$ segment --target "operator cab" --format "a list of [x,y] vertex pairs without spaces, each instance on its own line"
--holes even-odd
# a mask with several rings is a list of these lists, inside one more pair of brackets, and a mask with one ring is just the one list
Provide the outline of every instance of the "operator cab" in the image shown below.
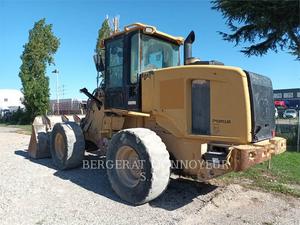
[[155,27],[140,24],[135,24],[125,27],[125,31],[119,32],[104,40],[105,52],[105,108],[113,108],[129,110],[140,111],[141,107],[141,90],[139,77],[141,73],[157,69],[176,66],[180,65],[179,47],[183,42],[183,38],[179,38],[168,35],[158,31],[157,32]]

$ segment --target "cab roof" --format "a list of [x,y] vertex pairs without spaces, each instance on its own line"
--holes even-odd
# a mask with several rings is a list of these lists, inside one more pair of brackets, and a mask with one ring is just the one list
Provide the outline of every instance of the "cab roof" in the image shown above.
[[149,34],[166,39],[179,45],[182,45],[184,41],[184,38],[182,37],[176,37],[159,31],[153,26],[140,23],[135,23],[125,26],[123,31],[119,31],[110,35],[111,36],[103,40],[105,41],[114,37],[120,36],[120,35],[129,33],[136,30],[142,30],[144,33]]

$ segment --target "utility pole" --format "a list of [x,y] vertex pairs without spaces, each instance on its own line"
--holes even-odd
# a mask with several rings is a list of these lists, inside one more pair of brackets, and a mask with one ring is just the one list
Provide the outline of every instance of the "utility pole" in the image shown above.
[[57,115],[61,114],[60,113],[59,106],[59,88],[58,84],[59,86],[58,81],[58,77],[59,71],[56,69],[51,72],[55,74],[56,74],[56,91],[57,105]]
[[297,141],[297,152],[299,152],[300,150],[300,109],[298,112],[298,130],[297,134],[298,132]]

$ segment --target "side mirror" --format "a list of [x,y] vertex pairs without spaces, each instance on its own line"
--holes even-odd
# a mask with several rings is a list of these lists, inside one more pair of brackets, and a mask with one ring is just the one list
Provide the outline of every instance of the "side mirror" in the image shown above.
[[104,64],[102,59],[101,54],[97,53],[99,54],[95,54],[93,57],[97,72],[103,72],[104,70]]

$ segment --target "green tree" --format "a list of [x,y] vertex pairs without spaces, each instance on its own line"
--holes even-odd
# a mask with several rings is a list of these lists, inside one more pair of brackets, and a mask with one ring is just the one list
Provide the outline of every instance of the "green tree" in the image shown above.
[[98,34],[96,46],[95,52],[100,54],[104,52],[101,51],[101,44],[102,40],[110,36],[110,35],[112,31],[112,30],[109,23],[109,19],[107,17],[103,22],[100,29],[99,28]]
[[31,120],[37,115],[41,115],[46,113],[49,107],[49,78],[45,75],[47,66],[48,65],[54,64],[54,60],[53,56],[56,52],[59,46],[60,42],[58,38],[53,34],[52,29],[52,24],[45,24],[45,19],[42,19],[35,23],[33,28],[29,32],[29,38],[28,42],[23,46],[24,50],[21,56],[22,63],[20,69],[19,76],[21,80],[22,84],[22,91],[24,95],[24,104]]
[[[109,19],[110,18],[106,17],[101,26],[101,27],[98,31],[98,35],[96,44],[95,53],[100,54],[103,61],[104,63],[105,61],[105,53],[104,49],[101,49],[101,43],[104,39],[109,37],[112,32],[112,30],[110,26]],[[97,88],[99,84],[99,80],[100,78],[103,82],[104,75],[103,71],[99,76],[99,73],[98,73],[96,78],[97,80]],[[102,81],[101,83],[103,84]]]
[[276,0],[272,1],[268,0],[254,0],[242,1],[220,0],[212,1],[213,7],[211,8],[222,12],[223,17],[227,19],[226,23],[231,31],[231,34],[219,32],[225,41],[234,42],[236,46],[242,42],[247,42],[251,44],[247,47],[245,47],[240,51],[249,56],[253,55],[260,56],[266,54],[270,49],[276,52],[279,50],[286,50],[300,60],[300,33],[299,10],[299,0]]

